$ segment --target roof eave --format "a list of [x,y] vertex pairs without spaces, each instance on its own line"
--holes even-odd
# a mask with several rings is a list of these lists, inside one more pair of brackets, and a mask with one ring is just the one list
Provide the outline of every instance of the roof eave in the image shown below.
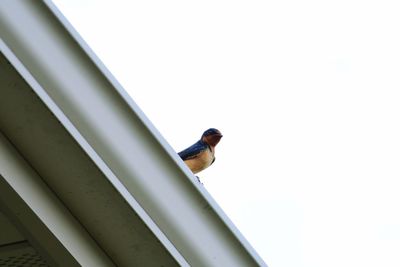
[[138,107],[50,1],[39,2],[33,1],[1,1],[0,6],[0,30],[4,43],[3,54],[7,47],[12,48],[12,54],[26,70],[26,75],[37,84],[33,90],[109,180],[122,196],[130,201],[132,207],[167,248],[177,261],[195,266],[267,266],[235,227],[203,187],[198,183],[196,179]]

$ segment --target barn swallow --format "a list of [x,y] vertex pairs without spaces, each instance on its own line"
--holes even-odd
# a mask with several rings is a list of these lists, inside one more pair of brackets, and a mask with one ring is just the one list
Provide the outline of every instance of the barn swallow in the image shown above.
[[222,137],[222,135],[220,131],[214,128],[210,128],[203,133],[200,140],[191,146],[184,150],[178,153],[178,154],[190,169],[195,174],[205,169],[211,165],[215,160],[215,147],[219,142]]

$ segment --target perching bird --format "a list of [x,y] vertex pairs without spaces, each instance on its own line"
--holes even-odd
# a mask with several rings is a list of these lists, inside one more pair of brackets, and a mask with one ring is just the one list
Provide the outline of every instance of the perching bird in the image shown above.
[[210,128],[203,133],[200,140],[191,146],[184,150],[178,153],[178,154],[190,169],[195,174],[205,169],[211,165],[215,160],[215,147],[219,142],[222,137],[222,135],[220,131],[214,128]]

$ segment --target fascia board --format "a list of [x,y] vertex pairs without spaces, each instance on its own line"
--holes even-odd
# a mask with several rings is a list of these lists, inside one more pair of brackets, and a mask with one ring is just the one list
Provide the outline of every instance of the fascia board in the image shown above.
[[1,36],[5,42],[57,107],[68,119],[85,142],[111,171],[137,201],[139,205],[191,266],[267,266],[235,227],[203,187],[197,183],[196,179],[168,144],[109,72],[62,16],[50,1],[39,2],[31,1],[1,1],[0,8]]

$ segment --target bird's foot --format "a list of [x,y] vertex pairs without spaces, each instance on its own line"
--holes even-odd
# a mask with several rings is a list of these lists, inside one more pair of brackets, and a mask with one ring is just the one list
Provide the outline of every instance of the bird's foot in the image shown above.
[[198,176],[196,176],[197,179],[199,183],[203,185],[203,184]]

